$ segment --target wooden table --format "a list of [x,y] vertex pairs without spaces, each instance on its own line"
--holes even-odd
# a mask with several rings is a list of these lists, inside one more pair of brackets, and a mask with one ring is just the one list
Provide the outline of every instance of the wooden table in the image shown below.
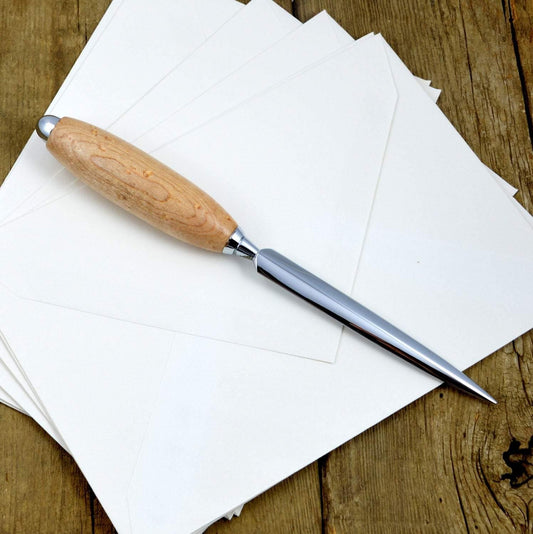
[[[487,532],[533,532],[533,449],[533,381],[533,336],[530,332],[473,367],[468,373],[500,401],[498,406],[488,406],[442,386],[246,505],[240,519],[219,522],[209,529],[210,534],[306,533]],[[532,213],[533,125],[531,103],[533,80],[533,2],[529,0],[341,0],[279,0],[283,6],[304,22],[324,8],[356,38],[370,31],[382,32],[413,72],[443,89],[440,106],[483,161],[520,190],[516,198]],[[5,177],[30,134],[36,119],[48,105],[102,15],[110,0],[0,0],[0,111],[0,176]],[[8,408],[0,406],[0,533],[108,533],[115,532],[96,498],[72,459],[28,418]]]

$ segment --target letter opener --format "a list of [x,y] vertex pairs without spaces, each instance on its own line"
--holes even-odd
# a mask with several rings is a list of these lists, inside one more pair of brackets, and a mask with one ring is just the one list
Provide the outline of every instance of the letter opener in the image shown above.
[[233,255],[250,260],[259,273],[385,349],[449,384],[478,398],[496,403],[495,399],[468,377],[445,360],[370,310],[272,249],[260,249],[249,240],[234,220],[217,202],[188,180],[134,146],[94,126],[72,118],[47,115],[38,120],[37,131],[54,157],[83,182],[111,201],[162,231],[182,241],[210,251]]

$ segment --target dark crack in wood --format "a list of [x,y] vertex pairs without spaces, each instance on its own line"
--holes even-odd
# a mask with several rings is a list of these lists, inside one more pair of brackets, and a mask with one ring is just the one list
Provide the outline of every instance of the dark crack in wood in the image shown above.
[[529,133],[530,141],[533,148],[533,121],[530,110],[530,101],[527,86],[527,82],[522,63],[519,45],[515,27],[512,6],[510,0],[507,0],[507,5],[508,9],[506,14],[505,4],[504,7],[504,12],[508,17],[512,41],[516,62],[517,69],[520,81],[524,105],[527,124]]

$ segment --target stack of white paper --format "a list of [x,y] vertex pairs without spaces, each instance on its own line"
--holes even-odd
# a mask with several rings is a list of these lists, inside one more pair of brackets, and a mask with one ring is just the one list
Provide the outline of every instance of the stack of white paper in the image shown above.
[[[324,12],[303,25],[270,0],[252,0],[246,7],[233,0],[114,0],[47,112],[72,116],[99,125],[131,141],[197,183],[227,209],[258,245],[275,247],[352,296],[464,370],[533,326],[533,227],[531,218],[513,198],[515,190],[483,165],[435,105],[439,92],[413,76],[379,34],[354,40]],[[168,238],[95,195],[62,169],[33,134],[0,191],[0,319],[0,400],[30,415],[73,455],[119,532],[198,532],[220,517],[237,515],[245,502],[438,385],[435,381],[257,277],[247,263],[197,250]],[[149,46],[137,35],[150,35]]]

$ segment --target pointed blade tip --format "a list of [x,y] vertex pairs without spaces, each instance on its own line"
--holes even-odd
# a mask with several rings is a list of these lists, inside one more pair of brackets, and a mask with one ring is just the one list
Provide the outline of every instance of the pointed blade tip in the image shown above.
[[472,382],[475,386],[475,388],[471,387],[469,389],[470,393],[476,397],[482,400],[487,401],[495,405],[499,404],[498,403],[497,400],[482,388],[474,382]]
[[497,406],[498,402],[494,397],[493,398],[490,394],[486,393],[486,400],[487,400],[491,403]]

